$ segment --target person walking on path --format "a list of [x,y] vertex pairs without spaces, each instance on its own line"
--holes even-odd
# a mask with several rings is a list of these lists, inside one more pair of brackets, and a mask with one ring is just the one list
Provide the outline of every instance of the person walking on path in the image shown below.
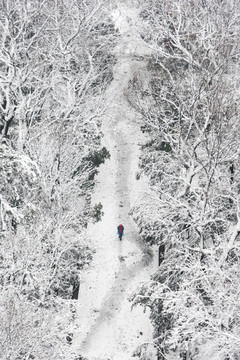
[[123,234],[124,236],[124,227],[121,223],[117,228],[117,232],[119,237],[120,242],[122,239]]

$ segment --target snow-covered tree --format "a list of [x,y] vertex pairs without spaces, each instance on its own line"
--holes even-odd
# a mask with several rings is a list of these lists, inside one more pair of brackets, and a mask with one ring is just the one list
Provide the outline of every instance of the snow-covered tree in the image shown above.
[[89,206],[97,168],[109,155],[108,150],[100,147],[101,133],[101,119],[106,107],[105,91],[112,78],[112,67],[115,61],[110,49],[114,46],[116,34],[107,13],[106,3],[102,1],[40,1],[36,0],[20,1],[0,1],[0,113],[1,119],[0,176],[0,259],[0,307],[1,321],[0,330],[2,359],[66,359],[70,355],[66,338],[73,315],[71,311],[75,289],[79,286],[79,272],[91,261],[92,253],[84,233],[87,225],[94,213]]
[[150,140],[144,147],[140,165],[144,173],[148,175],[153,198],[150,208],[138,206],[134,215],[144,238],[152,243],[166,245],[165,258],[158,271],[153,278],[152,285],[142,289],[140,296],[136,298],[151,307],[156,331],[156,343],[160,350],[158,354],[176,350],[176,356],[191,359],[204,359],[207,354],[211,354],[211,359],[234,359],[239,357],[238,328],[238,314],[239,306],[237,300],[239,290],[237,265],[239,258],[239,124],[239,15],[238,11],[239,1],[230,1],[222,2],[214,0],[208,2],[180,1],[150,1],[145,3],[142,15],[144,31],[142,37],[154,53],[147,63],[150,75],[148,88],[143,89],[136,80],[129,85],[129,101],[143,116],[145,124],[142,129],[149,134]]

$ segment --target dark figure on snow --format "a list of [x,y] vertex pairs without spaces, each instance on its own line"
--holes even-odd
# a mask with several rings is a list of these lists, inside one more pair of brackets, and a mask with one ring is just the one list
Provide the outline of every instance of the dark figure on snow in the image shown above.
[[124,235],[124,226],[121,224],[117,227],[117,231],[120,241],[122,240],[122,236]]

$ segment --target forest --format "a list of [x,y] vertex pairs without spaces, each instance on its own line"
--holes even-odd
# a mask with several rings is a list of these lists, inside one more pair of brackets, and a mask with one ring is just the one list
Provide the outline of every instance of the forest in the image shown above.
[[[124,94],[127,102],[141,119],[141,130],[148,140],[142,144],[137,179],[146,178],[151,196],[148,206],[139,203],[129,210],[142,240],[148,246],[161,248],[161,258],[158,269],[147,282],[138,287],[131,298],[132,304],[150,310],[153,327],[153,342],[158,354],[158,359],[213,360],[240,360],[240,288],[239,284],[240,230],[239,123],[240,87],[240,0],[135,0],[131,2],[120,0],[127,6],[135,6],[138,22],[132,25],[149,52],[144,59],[147,68],[135,72]],[[86,236],[89,223],[99,222],[105,213],[101,203],[93,204],[91,200],[100,166],[112,156],[108,148],[102,145],[102,120],[110,104],[107,91],[114,78],[114,67],[120,55],[113,51],[122,38],[111,16],[111,9],[118,7],[117,2],[104,0],[0,0],[0,310],[0,360],[78,360],[70,355],[68,338],[74,318],[79,289],[79,276],[92,261],[95,252]],[[141,360],[153,360],[144,355],[147,344],[142,344],[136,356]],[[147,72],[147,81],[142,82]]]
[[97,168],[109,155],[106,149],[101,147],[101,116],[107,104],[104,94],[107,85],[111,80],[114,61],[111,50],[115,40],[115,31],[101,2],[70,1],[4,0],[0,2],[0,24],[1,28],[0,65],[1,140],[0,157],[0,224],[1,228],[0,249],[0,338],[0,359],[67,359],[68,347],[66,342],[67,328],[73,315],[70,299],[74,298],[74,292],[78,287],[79,271],[91,261],[92,254],[84,235],[89,218],[98,219],[98,205],[92,209],[89,204]]

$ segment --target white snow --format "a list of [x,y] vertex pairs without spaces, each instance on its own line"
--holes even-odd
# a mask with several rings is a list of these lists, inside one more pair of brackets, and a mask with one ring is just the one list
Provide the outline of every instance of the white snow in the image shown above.
[[[150,274],[154,272],[157,266],[156,254],[150,257],[148,247],[142,243],[135,225],[129,214],[130,210],[135,203],[141,201],[148,189],[145,180],[136,180],[135,175],[138,169],[138,160],[140,153],[140,144],[144,142],[144,137],[140,130],[140,120],[138,115],[128,103],[124,94],[130,80],[135,72],[145,68],[145,62],[132,55],[144,55],[144,49],[141,42],[137,43],[132,31],[131,24],[136,21],[137,9],[129,9],[127,5],[119,4],[113,12],[113,18],[121,34],[119,45],[116,49],[118,61],[114,69],[114,80],[109,88],[107,96],[112,99],[103,121],[102,129],[104,136],[102,143],[112,155],[100,168],[92,201],[92,205],[102,202],[104,214],[102,221],[89,226],[87,237],[92,247],[96,249],[93,261],[90,267],[82,273],[78,306],[76,319],[77,331],[75,331],[73,347],[75,351],[90,360],[104,359],[119,360],[130,360],[137,347],[144,343],[152,343],[152,326],[149,319],[149,311],[144,312],[140,306],[131,309],[131,303],[128,299],[143,281],[149,280]],[[117,237],[117,227],[121,222],[125,228],[125,234],[121,243]],[[155,359],[155,350],[151,347],[149,359]]]

